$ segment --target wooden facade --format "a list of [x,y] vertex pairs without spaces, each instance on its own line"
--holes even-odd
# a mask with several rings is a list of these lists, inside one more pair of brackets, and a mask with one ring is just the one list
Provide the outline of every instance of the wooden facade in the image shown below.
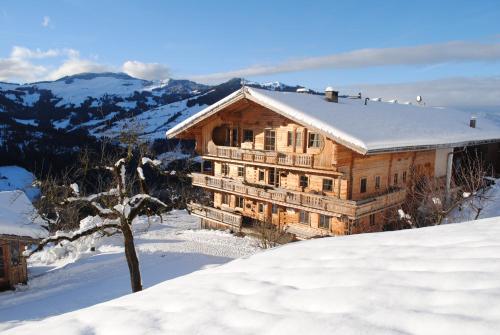
[[[338,235],[382,231],[387,210],[401,203],[405,197],[405,187],[410,182],[411,170],[434,177],[446,162],[446,154],[438,154],[436,149],[428,150],[363,155],[325,136],[320,132],[310,129],[250,100],[243,98],[221,108],[215,113],[201,121],[194,123],[176,137],[195,139],[197,152],[203,157],[202,172],[192,174],[193,184],[213,193],[213,207],[193,205],[192,214],[201,217],[206,227],[221,226],[237,230],[253,220],[271,222],[302,238],[330,235]],[[226,212],[233,216],[224,216]]]
[[34,242],[33,239],[10,235],[0,235],[0,290],[11,289],[17,284],[26,283],[28,279],[27,266],[26,259],[21,255],[25,249],[26,245]]

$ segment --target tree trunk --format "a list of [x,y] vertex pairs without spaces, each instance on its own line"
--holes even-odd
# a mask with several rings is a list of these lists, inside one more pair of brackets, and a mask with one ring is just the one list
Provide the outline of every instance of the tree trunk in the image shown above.
[[121,223],[122,231],[124,238],[125,253],[129,270],[131,283],[132,292],[137,292],[142,290],[142,286],[141,277],[138,258],[136,253],[133,234],[132,235],[131,226],[126,219],[121,218]]

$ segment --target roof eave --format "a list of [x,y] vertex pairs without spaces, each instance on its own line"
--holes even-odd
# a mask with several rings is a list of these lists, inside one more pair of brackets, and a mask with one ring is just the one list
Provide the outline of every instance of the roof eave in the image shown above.
[[425,145],[405,146],[384,148],[374,149],[369,149],[366,151],[366,155],[374,154],[378,154],[398,152],[417,151],[421,151],[437,149],[456,148],[479,145],[488,144],[493,143],[500,142],[500,138],[496,139],[478,140],[470,141],[466,141],[451,143],[440,144],[430,145]]

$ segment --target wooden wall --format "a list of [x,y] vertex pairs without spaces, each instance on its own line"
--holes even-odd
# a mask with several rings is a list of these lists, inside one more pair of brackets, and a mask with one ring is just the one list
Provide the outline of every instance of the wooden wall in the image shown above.
[[20,255],[19,259],[19,263],[16,265],[11,263],[11,249],[10,247],[11,243],[19,243],[19,251],[21,255],[24,250],[26,245],[27,244],[20,239],[15,237],[10,237],[0,236],[0,248],[2,248],[3,261],[4,269],[4,276],[0,278],[0,290],[12,288],[15,285],[21,283],[26,283],[28,278],[27,271],[27,264],[25,258]]
[[[413,167],[420,174],[434,175],[436,168],[436,150],[395,153],[388,153],[364,156],[321,135],[320,145],[317,149],[308,147],[309,129],[255,103],[245,100],[241,100],[205,120],[191,130],[197,142],[196,147],[199,153],[213,157],[219,146],[230,146],[234,144],[244,149],[265,150],[265,129],[273,129],[276,133],[276,151],[283,153],[304,153],[314,155],[315,169],[288,168],[279,164],[273,167],[256,164],[248,161],[237,161],[232,159],[214,158],[214,175],[236,179],[252,184],[270,185],[268,172],[276,168],[278,177],[277,186],[291,190],[321,194],[345,200],[361,200],[382,194],[392,187],[405,188],[404,174],[407,182],[411,181]],[[236,196],[230,194],[230,203],[226,205],[222,204],[222,193],[214,192],[214,207],[235,210],[246,216],[261,220],[267,218],[273,221],[283,220],[287,224],[298,224],[298,211],[281,209],[282,214],[271,214],[271,203],[249,199],[245,199],[243,208],[235,208]],[[330,220],[330,232],[336,235],[364,232],[382,231],[385,219],[382,211],[371,218],[367,216],[355,221],[347,222],[332,216]],[[310,229],[318,229],[319,214],[310,213]],[[254,142],[242,142],[244,129],[253,130]],[[332,179],[332,191],[323,191],[323,179]],[[308,186],[303,189],[300,185],[300,176],[308,176]],[[225,131],[220,130],[224,128],[229,129],[238,129],[237,138]],[[213,134],[220,140],[229,139],[231,143],[215,144]],[[366,178],[366,191],[361,193],[361,182]],[[264,204],[264,213],[259,213],[258,208],[259,203]],[[291,144],[288,140],[288,132],[292,132],[294,136]],[[244,172],[243,176],[238,176],[238,167],[243,167]],[[228,173],[223,175],[223,164],[228,165]],[[264,171],[264,179],[259,181],[259,171]],[[376,188],[376,177],[380,177],[380,186]],[[297,134],[301,134],[299,145],[297,141]],[[442,165],[442,159],[438,159],[438,164]],[[437,170],[443,170],[440,165]]]

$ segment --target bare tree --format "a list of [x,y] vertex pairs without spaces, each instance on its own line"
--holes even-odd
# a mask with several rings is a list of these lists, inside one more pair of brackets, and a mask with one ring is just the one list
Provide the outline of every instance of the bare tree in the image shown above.
[[489,175],[490,171],[486,166],[484,162],[476,152],[470,153],[466,152],[459,164],[455,168],[452,180],[451,194],[447,194],[446,189],[445,180],[418,173],[416,169],[412,169],[410,181],[406,188],[407,194],[405,201],[396,209],[397,213],[392,212],[388,212],[387,219],[392,220],[392,227],[396,229],[407,228],[417,228],[432,225],[441,224],[445,218],[447,218],[452,210],[465,204],[469,208],[474,212],[474,220],[478,218],[486,203],[490,200],[485,182],[485,177]]
[[457,169],[455,175],[455,184],[459,186],[462,193],[458,195],[457,205],[462,206],[463,202],[474,214],[474,220],[478,219],[482,211],[488,202],[491,201],[491,197],[488,192],[488,186],[486,183],[486,177],[492,175],[492,169],[488,167],[480,156],[476,150],[474,153],[465,155]]
[[259,246],[264,249],[272,248],[277,246],[283,244],[291,242],[294,238],[292,234],[288,233],[284,228],[280,222],[278,225],[272,224],[268,218],[263,221],[254,220],[254,230],[256,233],[259,240]]
[[[146,150],[144,146],[136,146],[137,150],[133,148],[138,142],[128,137],[126,156],[118,159],[113,159],[112,164],[101,164],[92,166],[90,161],[82,161],[82,170],[86,173],[90,171],[100,171],[94,179],[96,183],[93,187],[94,192],[87,192],[76,183],[69,184],[69,175],[63,176],[61,185],[54,180],[46,180],[47,187],[42,189],[43,196],[38,206],[41,216],[53,227],[60,228],[68,227],[64,223],[68,219],[62,215],[67,211],[73,215],[74,220],[78,221],[82,212],[86,215],[97,214],[103,221],[93,226],[66,233],[59,232],[52,236],[43,240],[36,248],[27,254],[28,257],[34,253],[43,249],[47,244],[65,241],[71,241],[100,232],[106,235],[118,233],[123,234],[125,254],[129,270],[132,292],[142,291],[141,276],[137,254],[135,248],[132,226],[133,220],[140,215],[152,216],[168,206],[156,197],[150,195],[148,186],[146,182],[146,173],[145,168],[155,169],[159,167],[161,161],[149,159],[145,154]],[[111,161],[104,154],[101,158]]]

